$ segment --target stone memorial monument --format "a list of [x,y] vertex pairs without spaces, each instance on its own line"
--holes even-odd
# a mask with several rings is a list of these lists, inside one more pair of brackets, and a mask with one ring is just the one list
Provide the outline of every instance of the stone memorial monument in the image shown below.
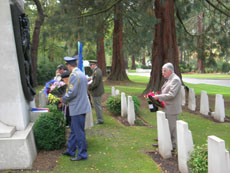
[[0,30],[0,63],[2,66],[2,73],[0,73],[0,150],[0,170],[7,169],[21,169],[30,168],[32,165],[37,153],[33,132],[33,125],[30,121],[30,102],[33,101],[35,93],[33,87],[31,72],[31,64],[29,36],[27,17],[24,13],[24,4],[23,0],[0,0],[0,21],[1,25]]
[[197,110],[196,109],[196,100],[195,93],[193,88],[189,88],[189,93],[188,104],[188,108],[193,111]]
[[219,94],[216,94],[215,103],[215,112],[212,112],[211,114],[214,118],[215,119],[221,122],[224,122],[225,116],[225,111],[224,100],[223,95]]
[[128,113],[127,118],[127,119],[130,125],[134,125],[135,121],[135,116],[134,101],[132,100],[132,96],[128,96],[128,108],[127,115]]
[[206,91],[201,91],[200,104],[200,113],[204,115],[208,116],[209,112],[209,103],[208,96]]
[[121,95],[121,115],[122,117],[126,117],[127,115],[127,101],[126,96],[124,92],[122,92]]

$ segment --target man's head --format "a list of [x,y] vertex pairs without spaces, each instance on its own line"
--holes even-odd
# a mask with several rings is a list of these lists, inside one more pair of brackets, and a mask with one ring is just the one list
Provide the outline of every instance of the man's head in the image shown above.
[[62,64],[61,64],[57,66],[57,69],[60,74],[62,74],[65,70],[65,66]]
[[68,71],[64,71],[66,72],[62,73],[61,77],[65,84],[68,84],[69,76],[70,76],[70,72]]
[[73,56],[75,57],[64,57],[65,63],[69,71],[73,71],[71,70],[75,68],[76,66],[77,68],[77,61],[79,56],[77,55]]
[[90,67],[93,71],[96,67],[97,65],[97,60],[89,60],[90,66]]
[[163,77],[167,79],[172,75],[170,74],[174,73],[174,67],[172,63],[167,63],[163,65],[162,68],[162,75],[165,76]]

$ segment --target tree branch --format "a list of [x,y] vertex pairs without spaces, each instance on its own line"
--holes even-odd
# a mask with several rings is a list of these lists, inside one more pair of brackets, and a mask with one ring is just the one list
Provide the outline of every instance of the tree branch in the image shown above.
[[229,17],[230,17],[230,15],[224,11],[218,8],[212,3],[208,0],[205,0],[208,4],[221,13]]
[[110,6],[105,9],[91,13],[86,13],[80,16],[77,16],[76,19],[83,18],[84,17],[88,17],[102,13],[109,11],[110,9],[114,7],[114,6],[124,0],[116,0],[115,2],[110,5]]
[[230,7],[229,9],[224,3],[219,0],[216,1],[223,6],[225,8],[230,11]]

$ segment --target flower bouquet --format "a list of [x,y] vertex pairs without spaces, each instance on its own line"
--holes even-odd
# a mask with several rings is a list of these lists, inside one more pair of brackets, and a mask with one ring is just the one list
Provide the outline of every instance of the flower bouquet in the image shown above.
[[165,107],[165,103],[164,102],[159,100],[160,99],[155,99],[152,97],[156,95],[159,94],[159,92],[156,93],[158,94],[153,93],[155,92],[150,91],[147,95],[144,95],[144,96],[148,102],[150,111],[153,112],[154,112],[158,111],[158,107],[164,108]]
[[61,82],[54,82],[54,83],[50,85],[50,91],[48,95],[48,100],[49,104],[54,104],[58,105],[60,102],[60,97],[61,97],[65,94],[67,86],[64,82],[60,81]]
[[50,89],[50,93],[55,96],[57,97],[61,97],[65,94],[67,86],[64,82],[60,81],[61,82],[55,82],[51,85]]

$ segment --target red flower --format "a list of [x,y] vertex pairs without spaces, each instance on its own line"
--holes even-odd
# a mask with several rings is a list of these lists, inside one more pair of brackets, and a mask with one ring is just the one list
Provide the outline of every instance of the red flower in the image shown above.
[[151,91],[146,95],[143,96],[145,97],[147,101],[151,101],[155,106],[164,108],[165,107],[165,103],[164,102],[159,100],[160,99],[155,99],[152,97],[161,93],[159,91],[155,92],[158,94],[155,94],[155,93]]

